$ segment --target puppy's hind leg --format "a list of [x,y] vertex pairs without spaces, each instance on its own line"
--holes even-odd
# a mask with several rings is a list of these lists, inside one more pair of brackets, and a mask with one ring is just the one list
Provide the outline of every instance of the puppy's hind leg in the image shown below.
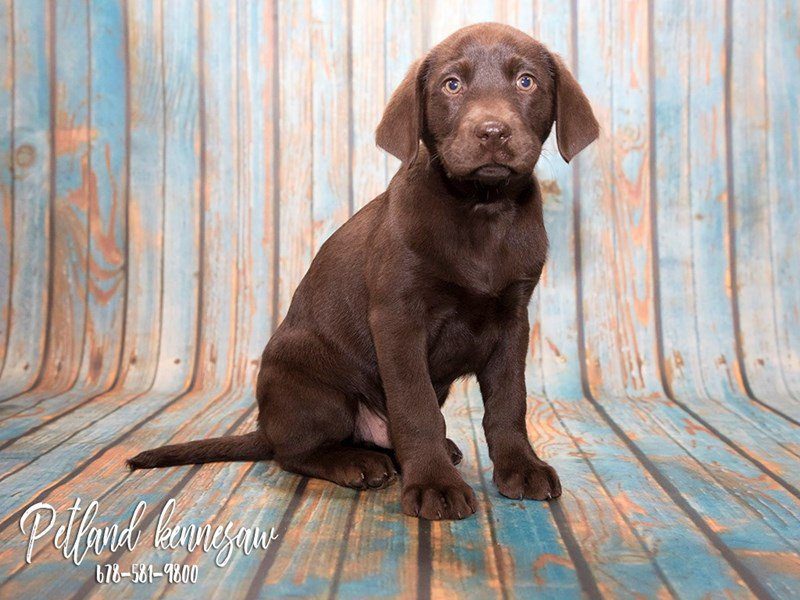
[[284,368],[266,367],[259,375],[258,396],[260,425],[279,465],[287,471],[331,481],[343,486],[360,489],[372,489],[385,487],[397,480],[397,472],[388,454],[353,445],[357,406],[337,390]]

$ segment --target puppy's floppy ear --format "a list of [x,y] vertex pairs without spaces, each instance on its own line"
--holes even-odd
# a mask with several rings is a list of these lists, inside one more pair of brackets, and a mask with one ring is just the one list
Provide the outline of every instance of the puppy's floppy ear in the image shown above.
[[404,78],[391,97],[376,131],[376,144],[402,161],[406,165],[413,163],[418,153],[419,142],[422,135],[423,121],[423,112],[424,60],[420,59],[412,64]]
[[568,162],[576,155],[599,136],[599,125],[594,115],[590,104],[581,87],[569,71],[560,57],[554,54],[556,93],[556,128],[558,149],[564,160]]

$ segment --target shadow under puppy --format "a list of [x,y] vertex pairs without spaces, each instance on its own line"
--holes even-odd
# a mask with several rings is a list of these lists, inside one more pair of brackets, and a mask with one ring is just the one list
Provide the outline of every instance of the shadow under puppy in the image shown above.
[[297,289],[286,316],[264,349],[257,384],[259,427],[253,433],[171,445],[141,453],[128,462],[132,469],[217,461],[274,459],[286,470],[361,489],[385,487],[396,479],[396,463],[402,472],[402,512],[428,519],[460,519],[475,512],[476,497],[454,466],[461,454],[446,436],[441,408],[455,379],[475,373],[486,406],[483,422],[497,488],[506,497],[546,500],[562,494],[557,472],[536,456],[527,436],[524,370],[529,334],[527,306],[545,263],[548,243],[543,223],[540,189],[532,171],[554,123],[560,153],[567,162],[598,137],[598,125],[586,96],[559,58],[526,34],[501,24],[480,24],[458,30],[413,65],[388,104],[375,136],[378,145],[403,161],[387,189],[344,224],[323,245]]

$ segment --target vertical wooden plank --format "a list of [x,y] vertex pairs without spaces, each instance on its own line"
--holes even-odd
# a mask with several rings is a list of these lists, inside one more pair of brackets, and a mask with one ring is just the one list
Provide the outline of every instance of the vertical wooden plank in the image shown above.
[[689,127],[690,80],[693,58],[690,52],[690,38],[691,12],[689,3],[657,2],[654,6],[654,51],[655,137],[654,141],[657,161],[654,186],[657,202],[659,269],[664,378],[674,392],[683,395],[691,386],[695,393],[701,392],[692,376],[699,373],[699,348],[695,342],[696,336],[687,336],[685,331],[697,331],[697,301],[695,297],[695,265],[693,261],[693,216],[691,202]]
[[[652,306],[640,304],[635,316],[640,317],[640,323],[633,321],[624,301],[635,307],[624,290],[616,290],[623,302],[616,312],[624,318],[606,318],[608,332],[619,332],[619,341],[610,334],[604,342],[587,317],[588,372],[597,407],[609,422],[618,421],[620,435],[627,436],[630,444],[642,450],[641,460],[682,508],[699,524],[706,518],[714,525],[704,531],[710,537],[715,535],[722,520],[735,518],[733,514],[724,514],[725,498],[734,493],[723,479],[700,477],[694,482],[694,468],[675,470],[675,466],[689,457],[699,465],[724,464],[754,486],[752,493],[771,495],[771,487],[757,484],[759,471],[739,457],[709,430],[704,429],[705,442],[698,441],[695,426],[681,411],[662,402],[649,370],[630,371],[632,351],[630,344],[637,340],[645,342],[652,338],[648,328]],[[615,136],[608,172],[614,176],[611,192],[621,185],[628,187],[616,203],[612,192],[610,209],[619,212],[607,226],[616,227],[614,237],[601,244],[597,243],[598,234],[592,232],[602,220],[602,212],[597,221],[585,222],[581,232],[592,259],[612,249],[620,259],[612,262],[616,286],[637,286],[647,279],[647,271],[633,269],[643,261],[628,262],[640,252],[629,247],[631,240],[648,239],[649,231],[640,237],[636,228],[647,221],[646,214],[639,213],[637,220],[630,222],[620,217],[636,212],[629,212],[635,180],[630,177],[630,168],[642,164],[637,158],[635,128],[628,116],[646,113],[630,104],[638,94],[625,94],[625,102],[617,103],[618,94],[613,96],[613,132]],[[761,585],[754,574],[762,571],[737,545],[737,554],[727,557],[755,591]],[[604,15],[605,19],[588,19],[588,23],[599,22],[601,31],[609,26],[629,32],[647,30],[633,27],[626,9],[618,20],[612,7],[611,15]],[[783,544],[775,524],[767,525],[757,519],[746,524],[760,531],[756,535],[773,549]],[[640,70],[612,69],[613,81],[637,89],[642,79]],[[587,278],[590,283],[584,295],[584,312],[598,306],[597,297],[602,292],[599,279]],[[604,54],[581,46],[581,57],[588,55],[587,65],[592,73],[597,73],[602,65],[594,62]],[[611,36],[618,41],[612,47],[641,47],[633,33],[632,38],[620,40],[618,35]],[[623,398],[615,397],[615,390],[624,391],[626,397],[638,396],[647,408],[635,406]],[[727,543],[736,544],[724,530],[716,543],[722,547]],[[779,589],[787,583],[772,573],[766,578]],[[588,196],[596,188],[582,176],[581,188]],[[619,367],[613,363],[617,348],[621,349],[623,358]],[[618,370],[611,374],[604,361],[601,372],[599,360],[607,360]],[[671,439],[667,444],[654,442],[662,434]],[[615,223],[626,222],[626,231],[620,231]],[[602,341],[601,353],[594,344],[596,340]],[[632,297],[641,302],[647,298],[637,294]],[[595,300],[588,307],[586,300],[593,295]],[[610,61],[613,66],[617,63],[612,51]],[[786,498],[783,490],[776,490],[777,495]],[[580,38],[589,42],[593,39],[589,35]],[[716,498],[712,504],[705,501],[710,497]],[[638,50],[627,54],[636,58]],[[633,150],[633,161],[626,162]],[[673,442],[679,448],[668,449]],[[689,455],[679,459],[680,452]]]
[[[250,366],[250,377],[244,381],[245,387],[255,380],[262,351],[272,328],[275,308],[273,304],[277,271],[275,248],[276,225],[275,216],[277,185],[275,178],[277,157],[275,150],[277,139],[277,92],[275,88],[277,60],[274,50],[277,44],[274,18],[277,8],[274,2],[253,3],[246,0],[239,0],[239,83],[239,153],[241,212],[245,226],[242,242],[244,263],[239,295],[243,302],[239,314],[244,329],[249,333],[245,347]],[[347,166],[339,165],[346,172]]]
[[797,251],[797,233],[800,226],[800,212],[797,195],[800,188],[800,142],[796,133],[800,128],[796,105],[800,83],[800,8],[797,2],[780,2],[769,0],[767,5],[766,64],[766,99],[770,125],[768,143],[769,204],[772,222],[771,255],[774,288],[773,297],[778,339],[779,361],[788,390],[796,405],[800,397],[800,267]]
[[[691,210],[692,259],[695,272],[696,306],[689,314],[694,314],[703,375],[707,391],[714,385],[718,394],[743,392],[740,385],[734,383],[731,371],[738,372],[730,297],[730,279],[728,245],[720,242],[726,240],[728,231],[726,166],[725,161],[725,92],[724,88],[725,58],[725,3],[696,1],[690,4],[690,32],[688,54],[689,115],[687,135],[689,168],[689,191]],[[692,323],[684,322],[685,331]]]
[[306,83],[312,87],[313,168],[312,187],[313,204],[312,208],[313,228],[311,243],[314,255],[323,243],[349,216],[351,183],[349,160],[350,156],[349,115],[351,89],[349,83],[349,47],[350,41],[349,4],[330,0],[313,0],[311,6],[311,62],[313,77]]
[[0,5],[0,374],[5,357],[11,314],[10,310],[11,270],[13,235],[12,223],[14,211],[12,190],[13,100],[14,77],[13,68],[14,47],[13,30],[13,0],[4,0]]
[[53,219],[53,292],[60,300],[52,303],[47,358],[41,384],[49,390],[66,390],[75,383],[81,368],[86,325],[89,224],[89,200],[96,185],[89,163],[89,144],[93,136],[89,116],[89,24],[88,2],[57,2],[55,6],[55,83],[54,94],[55,158],[55,199]]
[[351,29],[352,43],[351,87],[352,107],[352,162],[353,200],[356,211],[385,190],[387,174],[387,153],[375,147],[375,131],[387,101],[385,71],[386,18],[387,0],[353,0]]
[[[649,183],[649,157],[647,5],[633,2],[582,3],[579,10],[579,68],[585,88],[605,129],[601,129],[601,139],[589,149],[581,172],[582,208],[581,236],[583,280],[586,356],[590,386],[599,394],[645,394],[658,389],[650,253],[651,218],[648,199]],[[611,93],[614,86],[624,86],[625,94]]]
[[164,212],[163,253],[166,258],[163,269],[162,331],[155,388],[162,391],[179,390],[187,384],[194,368],[199,318],[200,288],[202,210],[200,92],[201,66],[198,59],[198,3],[191,0],[173,0],[162,3],[163,17],[164,112],[163,123],[165,140],[164,157]]
[[[107,381],[88,383],[80,374],[88,359],[85,341],[89,253],[89,215],[92,210],[91,200],[97,197],[97,180],[92,171],[90,145],[97,132],[91,125],[90,36],[90,11],[88,2],[61,2],[48,5],[49,15],[55,22],[52,42],[54,55],[52,70],[54,96],[51,100],[53,108],[53,173],[52,240],[52,294],[45,362],[35,392],[16,399],[5,407],[22,409],[6,417],[2,435],[6,442],[21,435],[32,427],[56,420],[80,404],[84,404],[107,385]],[[118,345],[122,340],[113,340]]]
[[[548,503],[511,500],[500,495],[492,481],[492,466],[481,425],[484,412],[477,383],[472,382],[454,399],[456,403],[448,407],[448,423],[453,425],[452,434],[464,454],[464,463],[458,467],[479,498],[480,512],[467,521],[436,524],[437,528],[448,531],[449,535],[441,535],[435,543],[433,585],[436,591],[451,590],[462,596],[478,586],[491,591],[491,597],[538,597],[551,598],[580,595],[581,586],[580,576],[554,519]],[[460,570],[462,581],[453,581],[446,575],[454,565]],[[476,546],[461,547],[459,539],[482,539]],[[519,534],[523,534],[526,542],[520,543]]]
[[[615,236],[607,214],[614,201],[612,154],[613,147],[611,51],[612,52],[610,5],[608,1],[577,4],[577,36],[579,40],[579,55],[576,59],[575,67],[587,96],[592,99],[593,110],[602,127],[599,139],[583,152],[577,184],[581,199],[577,234],[580,245],[580,270],[576,274],[579,279],[579,327],[584,327],[583,358],[593,389],[603,386],[600,378],[611,380],[613,388],[619,389],[626,370],[607,353],[615,341],[613,337],[619,326],[616,317],[614,286],[618,284],[618,277],[611,278],[617,271],[616,265],[605,258],[614,256]],[[592,260],[605,266],[605,279],[597,282],[599,277],[583,257],[601,257]],[[598,333],[589,333],[588,329],[605,318],[612,321],[600,330],[606,335],[598,339]],[[587,230],[595,222],[596,236]],[[605,315],[606,307],[610,307],[611,314]]]
[[[575,231],[574,174],[585,162],[583,155],[578,157],[568,166],[561,158],[557,148],[554,131],[545,145],[536,170],[541,187],[545,225],[550,240],[549,255],[538,289],[539,299],[539,310],[535,312],[540,328],[538,332],[532,330],[531,352],[539,352],[544,391],[551,398],[582,398],[577,325],[575,253],[576,249]],[[540,0],[535,5],[535,36],[552,51],[560,54],[574,73],[576,57],[572,56],[572,10],[567,3],[554,0]],[[575,73],[581,83],[583,74]]]
[[[731,183],[735,241],[734,256],[738,276],[731,301],[737,301],[740,351],[747,384],[754,395],[762,402],[800,421],[800,408],[790,398],[786,382],[782,376],[779,324],[775,307],[781,279],[772,260],[773,221],[772,210],[770,188],[769,133],[773,116],[768,109],[767,50],[767,4],[750,5],[733,2],[730,9],[731,59],[729,77],[729,178]],[[785,158],[777,162],[784,168]]]
[[202,326],[195,388],[211,395],[229,387],[235,356],[237,325],[237,288],[239,281],[239,231],[238,106],[235,91],[238,87],[237,21],[237,5],[220,0],[201,3],[201,38],[203,61],[204,111],[202,115],[204,131],[204,197],[203,269],[202,278],[194,284],[200,286]]
[[13,220],[13,263],[10,270],[11,310],[5,361],[1,375],[3,382],[3,397],[13,396],[29,388],[36,380],[43,357],[48,300],[48,272],[50,263],[49,240],[51,233],[51,220],[49,212],[51,187],[50,170],[50,99],[48,33],[51,29],[50,16],[44,0],[26,2],[15,2],[13,8],[14,53],[13,144],[12,150],[14,215]]
[[[15,399],[6,408],[21,407],[18,412],[8,415],[2,435],[10,439],[18,436],[28,429],[53,419],[101,389],[105,382],[88,386],[81,374],[88,357],[85,344],[89,259],[89,218],[92,198],[97,198],[97,180],[92,171],[90,146],[97,132],[91,125],[90,36],[90,12],[88,1],[52,3],[48,5],[48,14],[55,22],[52,39],[54,56],[51,75],[53,79],[52,115],[53,135],[53,184],[51,258],[53,300],[51,304],[45,361],[34,393]],[[79,393],[67,395],[57,401],[48,401],[74,388],[80,388]]]
[[460,2],[456,4],[449,3],[441,0],[437,0],[428,3],[426,16],[420,18],[427,18],[428,46],[430,48],[434,47],[448,36],[460,28],[469,24],[470,20],[466,13],[466,7],[464,2]]
[[313,121],[312,90],[314,74],[311,61],[311,36],[308,26],[311,13],[310,0],[283,4],[278,7],[279,62],[279,114],[280,148],[279,171],[280,207],[280,229],[278,311],[280,317],[285,315],[295,290],[310,263],[312,256],[312,202],[313,186],[311,170],[308,166],[313,156]]
[[[749,591],[719,549],[659,485],[648,470],[600,416],[583,402],[568,400],[548,400],[556,421],[540,405],[534,404],[529,417],[530,430],[541,434],[550,428],[563,429],[569,436],[573,449],[560,440],[544,435],[543,457],[559,469],[565,492],[559,502],[583,554],[604,594],[614,597],[630,594],[654,597],[667,592],[676,597],[714,595],[748,596]],[[702,568],[686,569],[686,555],[703,558]],[[648,578],[646,562],[650,562],[656,572]]]
[[90,128],[97,132],[90,141],[89,172],[94,185],[89,188],[89,249],[87,330],[80,379],[90,386],[103,388],[111,385],[117,375],[124,331],[126,288],[127,230],[127,180],[126,163],[127,147],[126,82],[124,18],[121,3],[89,0],[90,68]]
[[157,0],[126,3],[127,36],[126,61],[129,71],[129,147],[128,250],[128,298],[122,368],[123,385],[128,389],[146,389],[151,385],[158,363],[158,355],[161,344],[162,290],[164,257],[165,167],[164,95],[163,30],[164,21],[161,2]]

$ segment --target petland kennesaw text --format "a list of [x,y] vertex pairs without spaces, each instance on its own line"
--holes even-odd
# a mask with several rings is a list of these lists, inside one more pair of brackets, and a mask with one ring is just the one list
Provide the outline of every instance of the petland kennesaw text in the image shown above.
[[[205,552],[216,550],[215,564],[221,568],[228,563],[235,549],[239,549],[246,555],[257,549],[267,550],[273,540],[277,539],[275,528],[263,530],[256,526],[237,528],[232,522],[212,528],[211,524],[170,526],[176,503],[171,497],[166,503],[158,517],[153,539],[154,548],[173,549],[182,547],[191,552],[198,548]],[[142,533],[138,526],[147,507],[146,501],[139,501],[126,525],[114,524],[97,528],[92,525],[100,507],[96,500],[91,501],[84,510],[81,506],[81,498],[76,498],[72,506],[67,509],[66,523],[60,524],[54,532],[52,543],[66,558],[78,566],[90,551],[98,556],[105,550],[112,552],[124,547],[131,552],[139,542]],[[21,517],[19,523],[22,534],[28,537],[26,563],[31,563],[36,543],[44,538],[55,526],[59,516],[52,505],[39,502],[27,508]]]

